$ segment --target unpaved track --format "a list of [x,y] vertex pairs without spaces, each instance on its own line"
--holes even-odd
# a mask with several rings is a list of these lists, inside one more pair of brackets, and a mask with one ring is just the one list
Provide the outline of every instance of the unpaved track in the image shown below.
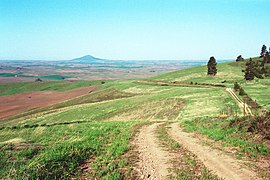
[[198,159],[200,159],[209,170],[211,170],[217,175],[222,178],[233,180],[238,179],[249,180],[253,179],[258,179],[260,178],[256,177],[256,173],[252,171],[241,166],[241,162],[225,154],[221,151],[212,148],[208,146],[204,146],[199,143],[198,139],[192,137],[192,133],[186,133],[181,130],[178,123],[175,123],[170,126],[171,128],[170,133],[171,137],[177,141],[180,144],[184,146],[190,151],[197,155]]
[[168,164],[170,157],[170,156],[169,152],[163,150],[159,143],[157,138],[155,132],[160,123],[156,123],[151,125],[142,127],[142,128],[139,133],[135,140],[136,150],[138,154],[139,158],[137,164],[137,170],[140,177],[138,178],[143,179],[156,179],[160,180],[165,179],[169,175],[168,168],[170,168],[169,164]]
[[241,109],[245,111],[244,113],[246,113],[248,115],[254,116],[253,115],[251,110],[246,103],[242,102],[242,101],[235,93],[232,89],[233,88],[226,88],[226,90],[233,98],[238,104]]

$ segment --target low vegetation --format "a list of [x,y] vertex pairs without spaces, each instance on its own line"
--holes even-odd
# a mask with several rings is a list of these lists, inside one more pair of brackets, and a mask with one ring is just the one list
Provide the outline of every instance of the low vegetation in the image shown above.
[[0,145],[1,152],[0,161],[0,173],[2,178],[19,179],[38,179],[50,179],[67,178],[80,175],[75,173],[74,172],[81,163],[90,158],[93,163],[93,172],[88,172],[96,177],[108,179],[118,179],[123,176],[121,169],[128,168],[128,162],[120,157],[128,150],[129,144],[129,140],[132,135],[132,127],[137,123],[133,122],[91,122],[93,123],[88,123],[64,125],[59,125],[48,127],[26,128],[14,130],[0,130],[0,137],[1,140]]
[[77,88],[94,85],[97,84],[102,84],[103,81],[79,81],[75,82],[61,81],[44,81],[42,82],[31,82],[11,83],[0,83],[0,96],[15,94],[18,94],[33,91],[43,91],[47,90],[60,91],[64,91],[71,90]]
[[204,166],[202,162],[200,162],[194,154],[175,141],[175,140],[171,138],[168,132],[166,124],[161,124],[163,125],[160,125],[157,131],[158,134],[163,146],[167,147],[170,151],[176,155],[176,158],[173,159],[173,165],[172,174],[169,179],[177,179],[181,180],[186,179],[186,180],[191,179],[220,179],[210,171]]
[[49,80],[61,80],[69,78],[72,78],[72,76],[55,75],[51,75],[37,76],[26,75],[22,73],[0,73],[0,77],[20,77],[33,78],[37,78]]
[[136,94],[127,93],[119,91],[113,88],[102,90],[101,90],[76,98],[60,103],[50,106],[38,108],[33,109],[17,115],[10,117],[2,119],[0,122],[8,122],[13,120],[20,121],[24,119],[27,119],[40,116],[42,113],[42,115],[54,113],[58,111],[63,108],[71,107],[77,105],[87,104],[105,101],[123,98],[130,97],[136,95]]
[[[269,118],[265,117],[257,117],[243,118],[223,119],[209,117],[199,118],[192,121],[186,121],[181,124],[186,130],[190,132],[195,131],[207,136],[211,139],[217,142],[221,142],[223,147],[233,147],[237,149],[237,154],[239,157],[245,156],[251,158],[255,158],[266,155],[270,155],[270,148],[266,144],[269,133],[266,132],[269,130]],[[264,138],[259,138],[255,135],[260,132],[264,132],[263,135]],[[263,128],[263,125],[260,125],[261,123],[267,126]],[[260,122],[256,120],[261,119]]]
[[[0,121],[0,173],[2,178],[19,179],[59,179],[78,178],[85,175],[102,179],[120,179],[129,176],[132,170],[124,155],[129,149],[129,140],[142,122],[163,121],[179,121],[187,131],[194,131],[213,140],[208,144],[233,152],[237,158],[241,159],[245,158],[252,159],[268,158],[270,154],[269,143],[269,126],[270,96],[267,96],[270,89],[270,81],[268,76],[263,75],[263,79],[255,78],[249,81],[244,80],[245,72],[241,71],[246,68],[246,60],[239,57],[237,62],[218,63],[211,69],[212,75],[207,77],[207,69],[206,65],[169,73],[142,80],[89,81],[68,82],[64,81],[51,81],[16,83],[0,83],[0,96],[22,93],[32,91],[43,91],[47,90],[62,91],[70,90],[75,88],[99,84],[100,88],[89,94],[50,106],[34,109]],[[207,170],[202,163],[197,160],[196,156],[174,141],[167,132],[166,125],[159,127],[158,132],[161,141],[170,151],[180,155],[174,163],[173,174],[171,178],[186,179],[217,179],[217,177]],[[245,97],[250,99],[250,106],[256,110],[255,117],[246,117],[235,101],[224,89],[233,87],[244,101]],[[252,58],[255,62],[260,60],[267,56],[265,51],[263,57]],[[83,167],[86,162],[90,168],[86,172]],[[253,107],[252,103],[257,105]]]

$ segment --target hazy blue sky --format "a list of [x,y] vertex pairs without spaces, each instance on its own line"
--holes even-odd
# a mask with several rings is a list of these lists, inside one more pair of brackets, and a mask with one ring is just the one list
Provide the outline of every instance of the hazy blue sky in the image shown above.
[[69,59],[89,54],[103,58],[116,59],[207,59],[213,55],[218,59],[232,59],[241,54],[245,57],[258,55],[262,44],[270,45],[270,19],[269,14],[270,0],[0,0],[0,59]]

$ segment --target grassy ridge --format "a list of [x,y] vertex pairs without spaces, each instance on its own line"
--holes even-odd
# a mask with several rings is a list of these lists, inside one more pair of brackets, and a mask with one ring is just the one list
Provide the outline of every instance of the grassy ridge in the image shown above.
[[[251,81],[247,81],[244,79],[244,75],[242,71],[245,67],[245,62],[238,62],[232,61],[234,62],[218,63],[217,67],[218,71],[216,76],[206,76],[207,66],[203,66],[185,69],[157,76],[150,78],[152,80],[158,80],[167,81],[171,82],[176,81],[195,84],[196,83],[203,84],[201,83],[212,84],[220,84],[224,85],[228,87],[233,87],[233,82],[238,82],[241,86],[252,99],[257,101],[264,109],[270,110],[270,96],[266,94],[270,91],[270,78],[268,77],[261,79],[256,79]],[[254,60],[258,60],[261,58],[254,58]]]
[[128,148],[128,142],[132,134],[132,127],[137,123],[133,122],[91,122],[93,123],[88,123],[47,127],[28,128],[17,130],[0,131],[0,173],[2,178],[20,178],[29,178],[33,179],[42,178],[56,179],[61,178],[66,178],[71,176],[73,171],[86,159],[93,158],[94,176],[110,179],[119,179],[122,175],[119,169],[127,164],[125,160],[120,158]]
[[59,109],[73,106],[83,104],[88,104],[92,103],[99,102],[116,99],[134,96],[136,94],[127,93],[119,91],[113,88],[109,88],[111,89],[107,89],[98,91],[76,98],[63,102],[50,106],[33,109],[14,116],[2,119],[0,123],[8,122],[9,121],[16,120],[16,122],[18,122],[22,120],[40,116],[43,115],[53,113],[59,111]]
[[[195,116],[205,116],[218,115],[222,110],[235,105],[234,101],[220,88],[213,88],[210,92],[208,88],[200,88],[174,87],[155,87],[147,85],[140,85],[134,84],[135,87],[128,88],[123,91],[123,94],[129,92],[127,93],[135,92],[139,92],[143,91],[148,93],[142,94],[132,97],[118,99],[74,106],[69,107],[56,110],[49,114],[44,113],[39,116],[29,117],[22,117],[18,119],[15,119],[10,122],[6,122],[0,126],[2,127],[9,126],[16,126],[51,124],[76,121],[115,120],[170,120],[191,119]],[[209,96],[213,97],[210,100]],[[102,95],[106,97],[106,94]]]
[[235,121],[233,119],[224,121],[224,120],[216,118],[209,118],[205,117],[207,118],[198,118],[192,121],[186,121],[182,123],[183,127],[188,131],[196,131],[207,136],[212,139],[216,141],[221,141],[223,146],[235,147],[239,148],[242,153],[246,153],[250,158],[256,157],[259,155],[270,155],[270,149],[266,147],[263,141],[258,142],[258,139],[254,139],[256,138],[251,136],[250,135],[245,128],[234,125],[235,126],[230,126],[230,122]]
[[[253,145],[247,139],[243,139],[240,131],[234,128],[227,128],[230,119],[219,119],[221,113],[232,109],[241,115],[241,111],[234,101],[224,90],[226,88],[207,87],[161,86],[137,83],[132,80],[118,80],[116,81],[107,81],[102,86],[99,91],[52,106],[33,110],[15,117],[9,122],[2,122],[0,133],[0,159],[0,173],[3,177],[7,177],[58,178],[66,178],[74,176],[74,172],[78,172],[78,168],[86,159],[92,158],[93,176],[109,179],[120,179],[124,175],[120,170],[128,167],[127,162],[121,159],[122,155],[128,148],[128,142],[133,132],[133,127],[143,121],[185,121],[185,127],[191,131],[197,131],[219,141],[224,141],[224,146],[244,146],[242,152],[246,152],[253,156],[252,152],[269,154],[264,145]],[[190,82],[197,83],[221,84],[232,88],[235,81],[239,82],[246,92],[260,104],[264,107],[269,108],[270,97],[265,95],[269,88],[269,79],[256,80],[246,83],[243,78],[241,70],[242,64],[233,62],[218,64],[218,74],[214,77],[206,76],[206,67],[202,66],[169,73],[151,78],[153,80]],[[0,95],[5,95],[33,91],[51,90],[64,91],[79,87],[102,83],[100,81],[68,82],[58,81],[57,82],[27,83],[12,83],[0,84]],[[163,133],[162,138],[167,141],[165,136]]]
[[220,84],[225,80],[230,83],[232,83],[235,81],[243,81],[243,74],[239,68],[240,67],[233,66],[229,64],[231,63],[218,63],[217,67],[218,71],[217,75],[215,76],[207,76],[207,67],[206,65],[192,68],[185,69],[153,77],[152,80],[176,81],[178,81],[190,83],[191,82],[196,83],[209,83]]
[[4,96],[7,95],[25,93],[23,92],[38,91],[53,90],[56,91],[64,91],[71,90],[77,88],[88,86],[96,84],[101,84],[102,81],[79,81],[75,82],[61,81],[46,81],[42,82],[31,82],[11,83],[0,83],[0,96]]

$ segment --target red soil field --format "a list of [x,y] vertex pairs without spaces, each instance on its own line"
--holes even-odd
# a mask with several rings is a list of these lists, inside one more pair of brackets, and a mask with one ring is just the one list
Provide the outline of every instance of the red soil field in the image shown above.
[[98,85],[94,85],[92,86],[74,89],[69,91],[62,92],[54,91],[42,91],[30,92],[19,94],[10,95],[4,96],[0,96],[0,118],[2,118],[18,114],[19,113],[35,108],[48,106],[62,102],[70,99],[84,95],[91,92],[96,88],[98,87]]

